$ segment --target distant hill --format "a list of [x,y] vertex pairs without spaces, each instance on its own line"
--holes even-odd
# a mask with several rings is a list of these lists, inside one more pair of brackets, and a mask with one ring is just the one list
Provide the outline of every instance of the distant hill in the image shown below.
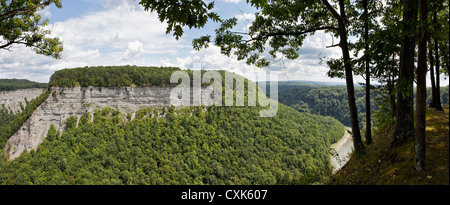
[[[320,84],[310,84],[302,82],[292,83],[286,83],[280,82],[278,92],[278,100],[284,104],[292,107],[301,112],[309,112],[315,114],[326,116],[331,116],[335,118],[345,125],[350,127],[350,118],[348,106],[348,97],[346,87],[342,86],[327,86]],[[361,128],[363,128],[365,120],[365,92],[364,87],[355,87],[355,93],[358,115]],[[371,107],[372,113],[379,109],[377,103],[381,97],[379,92],[372,90],[371,95]],[[441,87],[441,101],[442,105],[448,105],[449,101],[449,86],[445,87]],[[427,88],[427,104],[431,103],[431,88]],[[268,93],[271,90],[267,89]]]
[[[340,82],[330,82],[312,81],[278,81],[279,85],[287,86],[291,85],[289,86],[344,86],[347,84]],[[355,86],[358,86],[360,84],[355,84]]]
[[8,91],[21,89],[38,88],[47,88],[49,84],[45,83],[41,83],[35,82],[25,79],[0,79],[0,91]]

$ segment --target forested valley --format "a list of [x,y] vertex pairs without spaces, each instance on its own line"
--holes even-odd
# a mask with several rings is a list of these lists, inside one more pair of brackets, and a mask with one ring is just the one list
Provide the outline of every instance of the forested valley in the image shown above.
[[[350,127],[350,117],[348,111],[348,99],[346,90],[344,86],[308,85],[292,85],[288,83],[279,82],[279,92],[278,97],[280,102],[293,108],[300,112],[304,112],[316,114],[324,116],[330,116],[335,118],[345,125]],[[381,106],[386,111],[390,108],[388,104],[389,96],[387,96],[385,90],[381,87],[377,88],[375,86],[371,94],[371,103],[370,107],[373,113],[379,111]],[[359,121],[362,122],[359,128],[363,129],[366,121],[365,114],[365,91],[363,87],[356,87],[355,92]],[[440,97],[442,105],[448,105],[449,96],[448,87],[441,87]],[[432,100],[432,89],[430,86],[427,90],[427,104],[430,104]]]
[[[106,107],[93,113],[88,113],[78,118],[74,116],[67,118],[65,130],[57,130],[51,125],[47,135],[42,144],[34,151],[22,153],[17,159],[9,160],[4,156],[0,163],[0,184],[7,184],[318,184],[322,183],[331,175],[330,146],[344,135],[344,126],[334,118],[299,112],[287,106],[279,104],[277,116],[270,118],[258,117],[261,106],[227,107],[220,106],[179,108],[171,107],[161,108],[148,108],[137,111],[133,120],[130,113],[121,113],[117,110]],[[51,86],[76,86],[105,75],[111,76],[107,82],[126,82],[128,86],[135,84],[148,73],[162,73],[160,79],[150,78],[155,82],[160,82],[159,86],[165,86],[170,75],[164,75],[165,67],[148,67],[119,66],[115,67],[98,67],[67,69],[56,72],[52,77]],[[2,123],[2,130],[16,131],[33,109],[51,94],[50,89],[27,105],[25,110],[7,122]],[[2,132],[1,149],[12,132]],[[130,75],[110,75],[115,72]]]

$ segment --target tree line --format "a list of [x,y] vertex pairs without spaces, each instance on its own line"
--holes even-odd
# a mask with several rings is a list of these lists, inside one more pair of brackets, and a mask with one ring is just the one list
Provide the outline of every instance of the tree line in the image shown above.
[[30,81],[26,79],[0,79],[0,91],[9,91],[21,89],[38,88],[47,88],[49,84],[45,83],[41,83]]
[[58,70],[50,77],[50,81],[49,83],[50,87],[75,87],[79,86],[84,87],[92,86],[97,87],[138,87],[161,86],[170,86],[170,77],[174,71],[180,70],[179,68],[171,67],[150,67],[128,66],[99,66],[95,67],[84,67]]

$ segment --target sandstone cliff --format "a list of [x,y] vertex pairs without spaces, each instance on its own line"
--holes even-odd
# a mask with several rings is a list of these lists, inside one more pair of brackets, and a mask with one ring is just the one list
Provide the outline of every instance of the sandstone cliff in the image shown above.
[[29,151],[36,148],[47,134],[49,128],[52,123],[58,129],[64,130],[66,119],[72,116],[80,117],[88,112],[92,113],[105,107],[116,109],[123,113],[133,113],[133,118],[136,111],[146,107],[162,107],[171,105],[170,99],[171,87],[153,87],[133,88],[129,87],[119,88],[79,87],[69,88],[57,88],[53,87],[47,100],[38,107],[31,116],[7,142],[5,148],[8,158],[11,160],[19,156],[25,150]]
[[26,106],[25,98],[29,101],[37,97],[44,92],[45,89],[39,88],[35,88],[33,89],[23,89],[11,91],[0,91],[0,105],[4,105],[5,108],[11,111],[15,114],[16,114],[22,111],[20,106],[21,102],[23,106]]

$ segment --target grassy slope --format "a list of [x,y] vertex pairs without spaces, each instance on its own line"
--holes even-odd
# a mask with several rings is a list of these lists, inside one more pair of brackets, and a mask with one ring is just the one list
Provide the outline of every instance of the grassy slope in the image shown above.
[[426,169],[422,172],[418,172],[413,168],[414,160],[414,138],[409,139],[403,146],[391,149],[387,149],[392,138],[393,132],[393,126],[391,126],[383,132],[376,135],[374,139],[374,144],[368,146],[367,152],[359,156],[354,155],[343,169],[334,175],[328,183],[336,185],[345,184],[365,184],[388,185],[449,185],[449,108],[444,106],[444,112],[433,109],[427,109],[427,117],[426,115],[427,125],[426,132],[427,136]]

